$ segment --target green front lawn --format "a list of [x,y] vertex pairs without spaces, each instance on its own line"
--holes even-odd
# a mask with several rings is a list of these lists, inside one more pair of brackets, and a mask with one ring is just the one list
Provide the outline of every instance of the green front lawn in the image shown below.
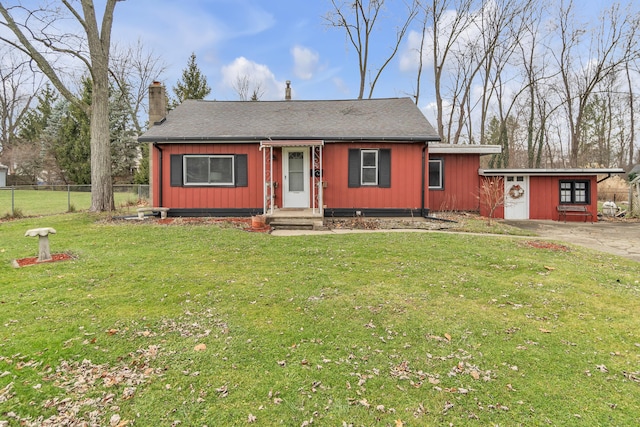
[[[632,425],[640,423],[640,330],[640,264],[583,248],[553,245],[536,248],[526,238],[430,233],[384,233],[283,237],[247,232],[232,226],[191,223],[166,226],[150,220],[112,222],[84,213],[0,222],[0,425],[39,425],[47,418],[60,425],[66,416],[98,425],[187,426],[258,425],[396,426],[449,425]],[[14,269],[11,260],[37,255],[37,239],[22,237],[28,228],[51,226],[58,231],[51,239],[52,252],[69,252],[74,260]]]
[[[66,191],[65,186],[58,186],[55,191],[45,187],[45,189],[22,189],[0,188],[0,218],[8,218],[12,216],[12,205],[13,207],[13,216],[17,217],[59,214],[70,212],[88,210],[91,205],[91,194],[87,186],[87,191]],[[135,205],[138,200],[138,196],[136,192],[116,191],[114,197],[116,208],[120,208]]]

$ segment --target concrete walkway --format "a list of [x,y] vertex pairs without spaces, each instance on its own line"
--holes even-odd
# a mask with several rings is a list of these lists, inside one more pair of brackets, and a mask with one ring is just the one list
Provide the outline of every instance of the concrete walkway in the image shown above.
[[640,222],[601,221],[597,223],[545,221],[526,220],[528,221],[506,221],[507,224],[533,232],[542,238],[570,243],[628,258],[640,263]]

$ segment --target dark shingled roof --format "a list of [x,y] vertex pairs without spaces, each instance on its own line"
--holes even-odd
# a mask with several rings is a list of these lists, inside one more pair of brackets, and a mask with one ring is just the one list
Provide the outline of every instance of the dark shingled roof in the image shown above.
[[280,101],[213,101],[187,100],[170,112],[161,124],[156,124],[139,138],[139,142],[159,142],[243,141],[306,139],[321,139],[327,141],[352,140],[384,141],[439,141],[438,134],[410,98],[393,98],[387,99],[352,100]]

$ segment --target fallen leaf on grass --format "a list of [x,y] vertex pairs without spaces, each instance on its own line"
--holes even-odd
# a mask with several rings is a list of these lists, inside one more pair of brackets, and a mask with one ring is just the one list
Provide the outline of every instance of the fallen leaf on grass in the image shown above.
[[404,422],[402,420],[398,419],[399,420],[395,420],[395,427],[402,427],[404,426]]
[[470,374],[474,380],[478,380],[480,379],[480,375],[477,371],[473,370],[470,373]]
[[636,372],[629,372],[623,371],[623,376],[628,379],[632,380],[632,381],[640,383],[640,371]]
[[551,333],[551,331],[544,328],[539,328],[539,331],[543,333]]
[[249,414],[247,420],[248,423],[253,423],[257,420],[256,416],[252,415],[254,414]]
[[545,269],[549,271],[551,271],[555,270],[555,267],[548,266],[544,266]]
[[205,351],[206,349],[206,344],[200,343],[202,344],[198,344],[194,347],[194,351],[199,352]]
[[225,385],[223,385],[215,390],[218,394],[219,392],[219,397],[227,397],[228,395],[228,387]]
[[448,341],[450,342],[452,338],[450,334],[446,333],[445,332],[444,336],[447,340]]

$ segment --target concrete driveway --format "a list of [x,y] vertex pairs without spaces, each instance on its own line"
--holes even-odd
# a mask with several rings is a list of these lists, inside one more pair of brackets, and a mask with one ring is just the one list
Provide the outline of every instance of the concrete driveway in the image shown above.
[[541,237],[570,243],[628,258],[640,263],[640,222],[601,221],[596,223],[545,221],[526,220],[528,221],[505,221],[510,225],[532,231]]

